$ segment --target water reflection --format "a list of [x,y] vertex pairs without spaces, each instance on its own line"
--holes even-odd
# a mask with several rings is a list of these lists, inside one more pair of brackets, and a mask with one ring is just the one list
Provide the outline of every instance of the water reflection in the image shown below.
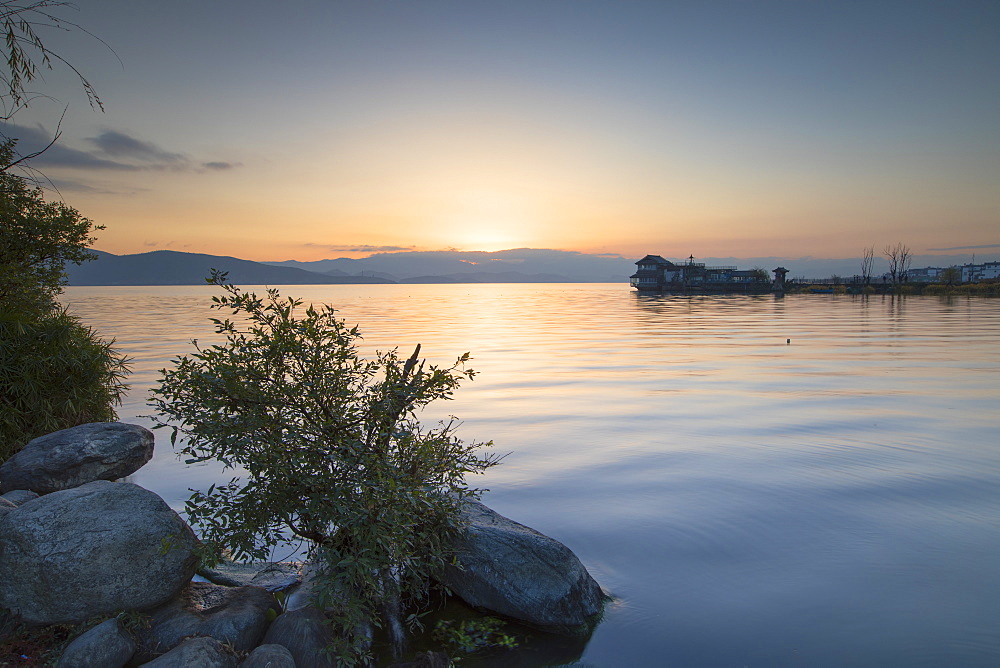
[[[360,322],[366,350],[420,344],[438,362],[447,363],[469,349],[481,374],[427,418],[458,414],[466,440],[492,440],[511,457],[476,483],[492,488],[486,501],[500,512],[568,543],[618,601],[582,652],[546,657],[525,651],[525,665],[576,661],[582,665],[989,665],[1000,652],[1000,572],[993,566],[1000,549],[1000,453],[995,436],[1000,432],[1000,299],[816,295],[687,297],[636,296],[624,285],[294,286],[284,292],[335,305],[350,323]],[[160,367],[190,348],[190,338],[210,339],[208,288],[70,288],[70,307],[136,358],[132,390],[122,417],[145,414],[144,398]],[[179,509],[190,487],[206,487],[223,475],[216,466],[183,466],[160,436],[154,461],[135,476]]]

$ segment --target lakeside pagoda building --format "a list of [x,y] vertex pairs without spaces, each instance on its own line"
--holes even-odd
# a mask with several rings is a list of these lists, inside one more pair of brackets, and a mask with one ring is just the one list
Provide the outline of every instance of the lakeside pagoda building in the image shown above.
[[693,255],[685,262],[678,264],[665,259],[658,255],[648,255],[636,262],[637,272],[630,277],[630,285],[640,292],[663,293],[691,293],[695,294],[730,293],[760,294],[783,291],[785,275],[789,271],[782,267],[772,270],[774,274],[773,282],[761,269],[741,270],[734,266],[709,266],[694,261]]

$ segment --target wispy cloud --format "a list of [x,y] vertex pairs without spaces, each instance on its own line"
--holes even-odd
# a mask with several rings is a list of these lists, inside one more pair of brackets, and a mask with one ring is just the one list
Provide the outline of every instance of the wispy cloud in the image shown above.
[[974,250],[985,249],[1000,248],[1000,244],[987,244],[983,245],[960,246],[956,247],[932,248],[927,249],[930,251],[944,251],[967,250]]
[[18,140],[18,150],[23,156],[46,149],[30,161],[32,165],[41,168],[62,168],[113,171],[207,171],[221,171],[239,167],[240,163],[221,161],[205,161],[196,163],[184,154],[167,150],[153,142],[144,140],[121,131],[108,129],[86,140],[93,148],[88,150],[69,147],[63,137],[45,149],[56,135],[40,126],[29,127],[6,124],[0,127],[0,134]]
[[320,248],[331,251],[338,252],[353,252],[358,253],[367,252],[371,253],[386,252],[390,252],[411,251],[415,249],[415,246],[402,247],[403,246],[386,246],[364,245],[337,245],[310,243],[305,243],[304,246],[311,248]]
[[113,130],[106,130],[96,137],[88,138],[88,141],[95,145],[98,150],[111,157],[134,160],[155,165],[177,165],[182,166],[188,164],[188,158],[181,154],[168,151],[163,149],[151,142],[141,140],[121,132]]
[[201,164],[204,169],[216,171],[223,171],[233,169],[241,166],[241,163],[215,161],[213,162],[205,162]]
[[49,167],[64,167],[130,171],[138,169],[135,166],[101,157],[96,154],[67,147],[58,141],[50,146],[48,146],[56,136],[40,126],[30,127],[11,125],[7,124],[2,129],[3,135],[17,140],[17,149],[21,156],[43,151],[31,161],[32,166]]

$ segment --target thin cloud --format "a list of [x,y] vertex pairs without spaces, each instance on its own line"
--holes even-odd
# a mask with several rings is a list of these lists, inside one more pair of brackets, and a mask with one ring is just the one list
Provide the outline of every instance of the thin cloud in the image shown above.
[[414,250],[414,246],[405,247],[397,246],[352,245],[333,245],[325,244],[307,243],[303,245],[312,248],[322,248],[330,251],[339,252],[369,252],[373,253],[380,252],[389,252],[410,251]]
[[87,138],[87,142],[94,147],[89,151],[67,146],[61,138],[49,147],[55,135],[41,126],[30,127],[5,124],[0,127],[0,135],[16,139],[19,154],[26,155],[46,149],[32,160],[31,164],[40,168],[62,168],[110,171],[159,171],[166,170],[183,172],[222,171],[240,166],[240,164],[226,161],[206,161],[195,164],[185,155],[167,150],[150,141],[146,141],[117,130],[106,130],[95,137]]
[[223,171],[233,169],[242,166],[241,163],[236,163],[218,161],[206,162],[201,164],[204,169],[215,171]]
[[3,135],[17,140],[17,150],[22,156],[42,151],[39,155],[32,159],[31,164],[46,167],[63,167],[128,171],[136,171],[136,166],[99,157],[91,153],[67,147],[58,141],[49,146],[55,136],[40,126],[32,127],[5,125],[2,129]]
[[184,155],[164,150],[151,142],[141,140],[121,132],[113,130],[106,130],[96,137],[88,138],[101,152],[111,157],[136,160],[147,163],[162,165],[184,165],[189,161]]
[[974,250],[985,249],[1000,248],[1000,244],[987,244],[983,245],[960,246],[956,247],[934,248],[927,249],[930,251],[943,251],[966,250]]

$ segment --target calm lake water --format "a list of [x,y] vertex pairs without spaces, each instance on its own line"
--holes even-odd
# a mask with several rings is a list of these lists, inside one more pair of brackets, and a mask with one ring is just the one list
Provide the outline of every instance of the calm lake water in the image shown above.
[[[472,483],[490,489],[484,500],[499,512],[567,543],[615,599],[588,643],[534,638],[495,665],[670,666],[1000,666],[1000,300],[926,297],[772,296],[651,297],[634,295],[625,284],[289,286],[282,293],[334,305],[350,324],[360,323],[367,351],[396,347],[407,354],[420,342],[427,357],[443,364],[470,350],[478,377],[458,390],[455,401],[432,407],[428,420],[458,415],[464,440],[493,440],[506,461]],[[134,358],[133,387],[120,419],[147,424],[146,393],[173,356],[191,351],[190,339],[212,340],[208,287],[72,287],[63,302]],[[158,432],[156,458],[132,478],[181,510],[189,490],[229,478],[214,465],[184,466],[171,451],[166,432]]]

